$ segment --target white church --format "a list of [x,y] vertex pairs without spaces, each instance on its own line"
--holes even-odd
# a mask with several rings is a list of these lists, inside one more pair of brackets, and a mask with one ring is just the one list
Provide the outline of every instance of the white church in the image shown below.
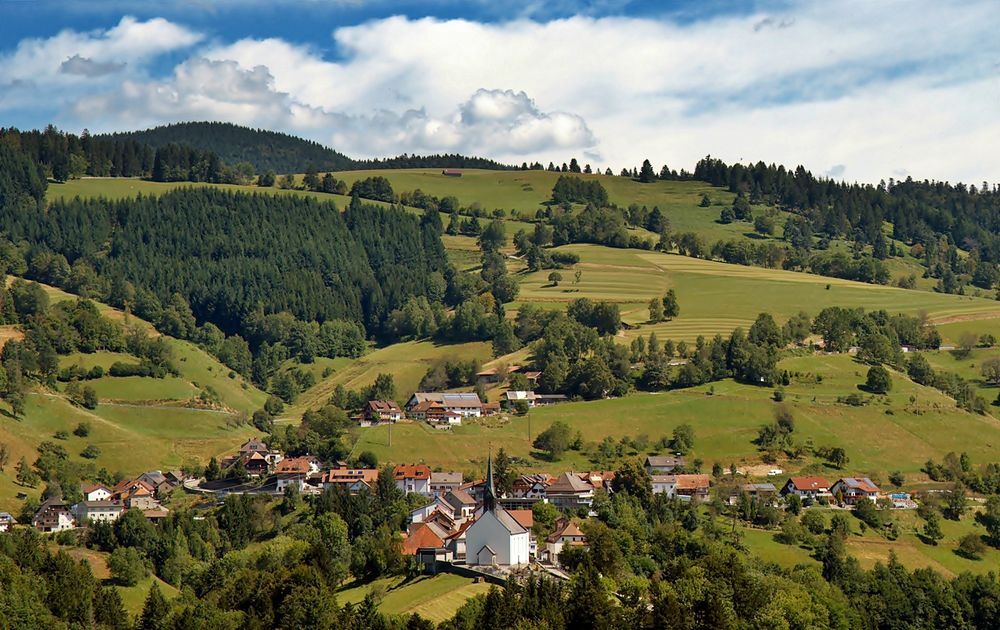
[[529,564],[529,531],[521,526],[506,509],[498,505],[493,481],[492,456],[489,457],[482,513],[468,529],[466,533],[466,564],[482,566],[512,566]]

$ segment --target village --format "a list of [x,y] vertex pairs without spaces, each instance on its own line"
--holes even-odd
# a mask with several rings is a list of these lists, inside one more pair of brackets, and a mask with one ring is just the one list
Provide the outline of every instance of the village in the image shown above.
[[[154,522],[170,515],[164,504],[175,489],[213,499],[217,504],[230,494],[317,496],[333,488],[352,495],[375,492],[380,475],[391,469],[394,487],[424,503],[410,512],[406,532],[402,534],[402,554],[414,557],[425,572],[466,570],[496,577],[536,568],[564,578],[560,568],[563,550],[587,548],[588,541],[579,524],[594,516],[594,500],[600,492],[610,496],[617,488],[614,471],[539,473],[517,475],[507,492],[499,491],[495,482],[493,455],[488,456],[485,478],[470,479],[461,472],[435,470],[427,463],[398,464],[391,468],[361,467],[341,461],[328,463],[315,456],[289,457],[252,437],[220,462],[223,469],[241,466],[249,479],[222,479],[210,481],[175,471],[150,471],[108,487],[98,483],[81,484],[82,499],[71,505],[54,496],[41,504],[30,525],[44,534],[84,528],[95,522],[115,522],[126,510],[135,509]],[[885,493],[868,478],[842,477],[832,482],[821,476],[790,476],[781,487],[768,482],[755,482],[735,471],[727,471],[724,480],[690,470],[683,455],[648,455],[640,466],[653,495],[696,506],[716,498],[731,506],[747,500],[779,509],[818,506],[853,510],[861,501],[899,509],[917,508],[916,502],[907,493]],[[476,395],[415,394],[406,408],[422,413],[450,413],[468,416],[482,411]],[[366,414],[371,422],[393,421],[403,413],[393,401],[371,401]],[[549,506],[557,516],[547,529],[535,526],[540,506]],[[0,533],[15,526],[16,520],[10,514],[0,513]]]

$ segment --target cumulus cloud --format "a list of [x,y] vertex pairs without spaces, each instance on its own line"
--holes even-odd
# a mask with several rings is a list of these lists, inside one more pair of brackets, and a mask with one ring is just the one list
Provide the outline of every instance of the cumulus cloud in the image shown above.
[[[992,30],[993,3],[988,0],[955,3],[939,0],[914,0],[905,13],[887,3],[847,0],[779,6],[780,10],[688,20],[580,16],[543,22],[521,19],[495,23],[394,17],[336,29],[332,35],[335,52],[275,38],[209,42],[163,76],[145,77],[132,66],[171,47],[195,46],[201,36],[170,22],[125,20],[105,33],[62,33],[47,40],[25,40],[0,63],[0,85],[57,75],[80,83],[80,76],[58,71],[74,55],[102,64],[128,62],[125,81],[108,74],[97,94],[84,94],[70,116],[79,125],[114,127],[196,118],[222,119],[296,132],[361,157],[409,152],[463,151],[515,162],[585,156],[595,166],[634,166],[648,156],[654,163],[687,168],[707,152],[730,161],[742,159],[805,165],[815,171],[876,182],[900,169],[916,176],[980,181],[1000,171],[990,139],[1000,136],[1000,87],[994,73],[1000,45]],[[13,70],[15,57],[27,67],[45,71]],[[11,97],[0,95],[0,110]]]
[[[126,16],[116,25],[108,29],[84,32],[65,30],[50,38],[30,38],[21,40],[13,51],[0,57],[0,80],[31,80],[39,83],[74,75],[89,77],[94,75],[71,71],[88,65],[92,68],[124,63],[141,64],[160,54],[189,47],[201,40],[201,35],[177,24],[158,18],[142,21]],[[66,62],[70,64],[70,72],[63,69]]]
[[92,78],[115,73],[125,68],[126,62],[99,62],[76,54],[66,60],[60,65],[59,72],[66,74],[78,75]]

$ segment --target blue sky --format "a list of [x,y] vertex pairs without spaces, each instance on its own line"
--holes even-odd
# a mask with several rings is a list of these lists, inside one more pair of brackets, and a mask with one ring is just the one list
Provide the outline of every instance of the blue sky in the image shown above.
[[845,0],[782,2],[567,0],[393,2],[377,0],[287,1],[236,0],[171,2],[0,0],[0,126],[38,127],[52,122],[72,131],[134,129],[173,121],[214,119],[276,129],[311,138],[357,157],[449,151],[480,154],[508,161],[577,159],[616,171],[648,157],[655,163],[687,168],[707,153],[727,159],[803,164],[815,172],[861,181],[908,177],[971,181],[996,180],[1000,165],[994,146],[1000,135],[1000,44],[993,31],[994,3],[988,0],[884,2]]

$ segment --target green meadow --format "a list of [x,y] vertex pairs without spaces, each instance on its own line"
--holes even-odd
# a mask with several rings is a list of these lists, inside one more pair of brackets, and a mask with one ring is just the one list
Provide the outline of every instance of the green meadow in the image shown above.
[[472,579],[450,574],[439,574],[435,576],[422,575],[412,579],[401,577],[389,577],[358,585],[350,584],[336,592],[339,605],[359,604],[370,592],[380,599],[380,611],[386,614],[397,615],[410,615],[415,613],[435,623],[439,623],[451,618],[460,607],[471,597],[488,592],[491,585],[485,582],[476,582]]

